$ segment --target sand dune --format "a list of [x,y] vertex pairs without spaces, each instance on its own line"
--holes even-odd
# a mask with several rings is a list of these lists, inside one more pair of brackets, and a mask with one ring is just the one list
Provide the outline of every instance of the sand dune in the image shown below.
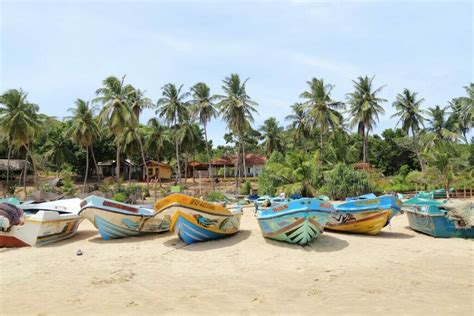
[[[374,314],[378,313],[399,314],[449,314],[472,315],[474,311],[474,268],[473,241],[461,239],[436,239],[409,230],[406,215],[399,216],[377,237],[326,232],[309,246],[304,247],[267,240],[261,236],[253,211],[247,209],[242,220],[242,231],[232,238],[187,246],[171,233],[108,241],[101,240],[94,227],[88,222],[83,222],[77,236],[72,239],[40,248],[0,249],[1,268],[0,275],[0,301],[2,314],[191,314]],[[75,256],[78,249],[82,250],[83,256]]]

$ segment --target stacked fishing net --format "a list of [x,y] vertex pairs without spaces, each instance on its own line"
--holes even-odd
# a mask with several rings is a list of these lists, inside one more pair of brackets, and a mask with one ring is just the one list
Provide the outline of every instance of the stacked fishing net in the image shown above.
[[12,204],[6,203],[0,203],[0,230],[7,231],[11,226],[16,225],[22,225],[23,223],[23,211],[19,208]]

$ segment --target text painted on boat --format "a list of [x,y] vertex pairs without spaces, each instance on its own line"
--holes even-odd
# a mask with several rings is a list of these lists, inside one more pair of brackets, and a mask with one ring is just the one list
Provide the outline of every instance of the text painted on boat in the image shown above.
[[274,212],[278,212],[288,209],[288,205],[286,204],[279,206],[273,208],[272,211]]
[[134,213],[137,213],[138,211],[138,209],[128,206],[112,202],[108,201],[104,201],[103,204],[103,206],[116,208],[119,209],[127,211]]

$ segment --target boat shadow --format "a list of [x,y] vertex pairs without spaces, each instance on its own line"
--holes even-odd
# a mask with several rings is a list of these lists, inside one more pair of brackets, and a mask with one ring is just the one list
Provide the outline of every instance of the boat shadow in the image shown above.
[[338,231],[329,231],[328,230],[329,234],[339,235],[352,236],[358,238],[367,238],[374,239],[372,238],[391,239],[410,239],[415,237],[416,236],[400,232],[381,231],[379,234],[375,235],[371,235],[359,233],[346,232]]
[[63,245],[72,243],[91,238],[92,237],[98,234],[98,231],[94,230],[79,230],[73,237],[59,241],[54,243],[41,246],[41,248],[51,248],[63,246]]
[[251,230],[240,230],[237,234],[224,238],[191,244],[186,244],[178,237],[165,241],[164,244],[167,247],[188,251],[204,251],[224,248],[233,246],[239,243],[244,241],[249,238],[251,234]]
[[350,244],[346,241],[338,238],[327,234],[323,234],[308,244],[304,246],[296,244],[292,244],[288,243],[265,238],[264,239],[267,244],[284,248],[289,249],[301,250],[309,252],[330,252],[339,251],[347,247]]
[[153,240],[171,236],[173,234],[169,231],[165,231],[167,232],[153,233],[148,233],[140,235],[127,237],[125,238],[120,238],[105,240],[99,235],[96,237],[89,240],[89,242],[93,243],[102,244],[124,244],[140,242]]

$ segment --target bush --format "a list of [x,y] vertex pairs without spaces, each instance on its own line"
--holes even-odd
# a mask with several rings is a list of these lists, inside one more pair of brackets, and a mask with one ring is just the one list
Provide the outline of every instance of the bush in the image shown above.
[[225,197],[223,193],[222,192],[214,191],[215,192],[210,192],[208,195],[208,200],[211,201],[221,201],[225,200]]
[[328,181],[326,185],[328,192],[333,199],[343,199],[349,196],[356,196],[369,193],[373,191],[369,178],[367,174],[363,172],[356,171],[350,166],[340,163],[330,172]]
[[127,200],[127,196],[123,193],[122,192],[118,192],[113,195],[112,199],[119,202],[125,202]]
[[250,192],[252,188],[251,184],[249,180],[247,180],[242,186],[240,190],[240,194],[242,195],[246,195],[250,194]]
[[67,196],[73,196],[76,190],[74,186],[74,183],[72,179],[71,172],[66,170],[63,173],[63,186],[60,188],[61,192]]

